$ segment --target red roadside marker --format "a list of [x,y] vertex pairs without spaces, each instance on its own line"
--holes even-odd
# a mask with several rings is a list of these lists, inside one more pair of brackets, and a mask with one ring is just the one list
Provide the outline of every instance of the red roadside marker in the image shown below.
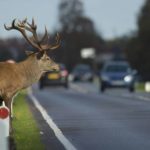
[[9,115],[9,109],[5,106],[0,106],[0,119],[6,119]]

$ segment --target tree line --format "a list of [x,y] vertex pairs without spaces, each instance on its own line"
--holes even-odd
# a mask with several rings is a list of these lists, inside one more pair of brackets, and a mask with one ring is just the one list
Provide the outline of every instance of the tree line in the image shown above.
[[[86,60],[81,57],[81,49],[93,47],[96,51],[96,55],[100,55],[102,53],[108,52],[116,53],[116,56],[120,56],[120,54],[124,54],[124,55],[130,63],[133,68],[137,69],[142,76],[145,80],[150,80],[150,0],[146,0],[144,4],[141,9],[137,18],[137,23],[138,29],[126,36],[115,38],[111,40],[105,40],[97,31],[94,25],[94,23],[90,18],[85,15],[84,10],[83,3],[79,0],[64,0],[60,2],[58,12],[59,10],[58,17],[59,23],[59,27],[52,33],[50,41],[51,43],[55,40],[54,38],[58,31],[60,35],[62,40],[61,45],[58,49],[51,53],[49,53],[56,61],[61,62],[66,64],[68,69],[70,70],[78,63],[86,62],[87,63],[92,64],[93,59],[86,59]],[[0,39],[0,60],[2,61],[8,59],[14,59],[18,61],[25,58],[24,50],[21,51],[21,49],[29,49],[34,50],[28,46],[26,42],[22,39],[16,38],[7,39],[6,40]]]
[[144,4],[141,9],[137,18],[137,22],[138,30],[130,37],[128,39],[126,51],[125,50],[128,59],[132,66],[137,69],[142,76],[145,80],[150,80],[150,0],[146,0]]

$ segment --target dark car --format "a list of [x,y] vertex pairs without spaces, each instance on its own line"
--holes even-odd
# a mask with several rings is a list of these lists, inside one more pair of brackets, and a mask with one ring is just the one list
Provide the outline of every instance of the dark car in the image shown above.
[[66,88],[68,88],[68,72],[64,64],[60,64],[60,70],[58,71],[50,71],[45,73],[41,78],[39,82],[39,88],[42,89],[46,86],[57,85],[61,85],[65,87]]
[[135,75],[135,70],[133,71],[130,66],[126,61],[113,61],[109,62],[105,64],[104,65],[100,73],[100,89],[103,93],[105,89],[109,87],[124,87],[128,88],[130,92],[132,92],[134,91]]
[[71,73],[71,74],[70,77],[71,75],[71,80],[74,81],[93,81],[94,75],[94,74],[90,66],[86,64],[78,64],[78,66],[77,64]]

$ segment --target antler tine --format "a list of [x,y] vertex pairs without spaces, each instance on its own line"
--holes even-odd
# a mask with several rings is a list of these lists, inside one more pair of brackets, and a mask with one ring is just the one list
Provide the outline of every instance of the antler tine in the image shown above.
[[28,24],[27,19],[26,17],[25,19],[21,21],[19,19],[19,23],[18,21],[17,26],[20,28],[22,28],[28,31],[33,32],[32,28],[30,28],[27,26],[25,25]]
[[[32,18],[32,23],[31,24],[27,22],[28,26],[31,27],[28,29],[33,30],[31,31],[33,33],[32,39],[34,39],[34,41],[36,41],[38,45],[40,47],[40,42],[38,38],[36,31],[37,30],[37,25],[35,24],[34,19]],[[30,28],[31,28],[31,29]]]
[[34,18],[32,18],[32,26],[35,27],[36,26],[35,23]]
[[[46,41],[48,42],[49,38],[46,26],[45,27],[45,33],[41,40],[39,40],[37,35],[36,32],[33,32],[33,36],[32,39],[36,40],[38,45],[40,45],[38,46],[42,48],[43,47],[42,43]],[[32,18],[32,24],[30,24],[28,23],[29,26],[35,31],[36,31],[37,27],[35,23],[34,18]],[[44,48],[44,50],[45,50],[45,49]]]
[[45,33],[41,40],[40,39],[40,44],[41,44],[46,41],[48,42],[49,38],[49,37],[46,26],[45,27]]
[[38,46],[40,51],[42,51],[39,39],[38,38],[36,31],[37,29],[37,25],[35,23],[33,18],[32,17],[32,21],[31,25],[30,23],[26,21],[25,24],[26,22],[28,26],[25,26],[24,24],[24,28],[32,33],[34,35],[29,39],[35,42]]
[[25,24],[26,22],[27,24],[27,16],[22,22]]
[[37,28],[37,26],[34,21],[34,18],[32,18],[32,23],[31,24],[27,22],[28,26],[34,30],[38,29]]
[[22,20],[18,20],[20,25],[25,25],[27,22],[27,16],[25,19],[21,21]]
[[42,45],[41,48],[46,51],[49,50],[53,50],[59,47],[60,45],[60,37],[58,33],[57,32],[56,39],[56,43],[53,45]]
[[[9,27],[4,24],[4,26],[6,30],[10,30],[14,29],[19,31],[27,41],[29,43],[34,47],[40,51],[44,51],[56,49],[58,46],[59,48],[60,42],[60,37],[58,33],[57,32],[56,39],[56,43],[53,45],[44,44],[45,40],[48,43],[49,38],[48,33],[46,27],[45,28],[45,33],[41,40],[40,41],[36,32],[37,27],[34,21],[34,19],[32,19],[32,23],[31,24],[27,22],[27,18],[23,19],[25,20],[20,21],[20,19],[16,24],[16,19],[13,20],[11,26]],[[33,34],[31,38],[28,37],[26,33],[26,30],[32,33]]]
[[8,27],[4,24],[4,28],[7,30],[10,30],[15,28],[16,29],[17,29],[15,25],[15,23],[16,19],[15,18],[12,22],[12,26]]
[[59,47],[60,45],[61,39],[60,41],[60,36],[57,32],[56,39],[56,44],[53,46],[49,48],[52,50],[53,50]]
[[56,45],[60,45],[60,36],[57,32],[56,39]]
[[56,39],[56,43],[53,45],[49,46],[49,50],[53,50],[59,47],[60,45],[60,36],[57,32],[56,38],[54,39]]
[[34,41],[29,38],[26,34],[25,30],[27,30],[31,32],[31,34],[32,32],[35,38],[36,31],[34,31],[31,27],[30,29],[27,25],[26,27],[27,19],[25,19],[22,21],[17,22],[17,24],[15,23],[16,19],[15,18],[12,22],[12,25],[9,27],[7,27],[4,23],[4,26],[6,30],[10,30],[15,29],[19,31],[27,41],[29,43],[34,47],[40,51],[43,51],[40,46],[37,42],[37,39],[34,39]]

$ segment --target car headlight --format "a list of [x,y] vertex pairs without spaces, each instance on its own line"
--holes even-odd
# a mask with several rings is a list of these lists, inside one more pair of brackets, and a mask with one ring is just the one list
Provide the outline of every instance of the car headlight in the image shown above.
[[69,74],[69,78],[68,76],[69,81],[73,81],[74,77],[74,75],[73,74]]
[[133,80],[133,76],[129,75],[128,75],[124,77],[124,81],[127,82],[131,82]]

